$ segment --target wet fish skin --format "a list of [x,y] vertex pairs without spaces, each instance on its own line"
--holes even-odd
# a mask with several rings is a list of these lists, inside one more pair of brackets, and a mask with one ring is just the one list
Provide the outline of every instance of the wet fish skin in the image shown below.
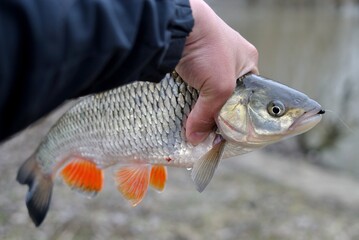
[[82,98],[80,102],[63,115],[45,137],[37,150],[19,169],[17,179],[20,183],[30,185],[26,200],[29,214],[36,226],[40,225],[45,217],[50,203],[54,178],[59,174],[71,188],[92,196],[102,190],[103,176],[103,169],[114,165],[118,168],[115,178],[118,190],[135,206],[142,200],[149,185],[160,191],[163,190],[167,177],[165,166],[171,166],[192,168],[191,176],[198,191],[203,191],[210,181],[221,159],[246,153],[280,140],[306,131],[313,127],[320,121],[323,111],[320,105],[302,93],[278,83],[253,74],[249,74],[237,80],[237,85],[233,94],[223,107],[216,118],[218,129],[213,131],[205,141],[194,147],[185,140],[185,122],[198,97],[198,92],[186,84],[177,74],[168,75],[158,84],[143,82],[136,82],[116,89]]
[[36,154],[37,161],[45,173],[51,173],[58,163],[72,155],[77,155],[91,159],[101,166],[106,166],[118,163],[143,163],[173,165],[188,167],[199,155],[190,151],[194,149],[200,149],[203,145],[195,148],[185,140],[185,128],[184,123],[198,96],[197,91],[183,82],[180,78],[175,79],[167,75],[165,79],[159,84],[147,82],[137,82],[102,93],[86,97],[66,113],[62,117],[50,131],[42,142]]

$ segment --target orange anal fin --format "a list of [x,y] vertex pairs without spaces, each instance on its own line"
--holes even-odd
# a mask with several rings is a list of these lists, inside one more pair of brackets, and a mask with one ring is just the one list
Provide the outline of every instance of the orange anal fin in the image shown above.
[[92,196],[102,190],[103,184],[103,171],[97,167],[95,163],[90,160],[85,159],[81,158],[74,158],[62,169],[60,174],[67,185],[76,190],[89,196]]
[[162,192],[164,190],[167,179],[167,170],[165,166],[158,165],[154,165],[151,169],[150,180],[150,186],[157,190],[158,191]]
[[133,166],[127,166],[119,168],[115,175],[115,179],[119,192],[121,192],[125,199],[129,200],[134,207],[139,204],[144,197],[147,191],[149,184],[149,176],[150,170],[149,165],[135,165]]

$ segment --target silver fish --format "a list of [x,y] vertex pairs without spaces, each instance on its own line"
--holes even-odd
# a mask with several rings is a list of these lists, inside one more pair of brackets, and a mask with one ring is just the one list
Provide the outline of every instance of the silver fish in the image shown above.
[[321,119],[324,112],[319,104],[304,94],[281,84],[256,75],[250,74],[238,79],[235,91],[216,117],[217,129],[212,132],[205,141],[196,146],[191,145],[185,138],[185,122],[198,97],[198,92],[183,81],[176,73],[167,74],[160,83],[136,82],[105,92],[85,97],[77,104],[62,116],[45,137],[36,152],[20,167],[17,178],[18,182],[29,186],[26,201],[29,214],[36,226],[40,225],[44,219],[49,207],[54,179],[58,174],[73,189],[89,195],[94,195],[102,189],[103,181],[103,169],[116,166],[115,180],[119,191],[135,206],[142,200],[150,185],[161,192],[164,188],[167,177],[166,165],[193,169],[191,175],[198,191],[203,191],[211,179],[221,159],[243,154],[288,137],[302,133],[314,127]]

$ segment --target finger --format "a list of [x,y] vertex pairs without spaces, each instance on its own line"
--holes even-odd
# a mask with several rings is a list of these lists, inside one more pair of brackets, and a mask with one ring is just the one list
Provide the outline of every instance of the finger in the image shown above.
[[186,127],[186,134],[187,140],[193,144],[194,145],[196,145],[203,141],[209,134],[212,130],[214,126],[215,122],[214,123],[213,113],[210,114],[207,107],[205,102],[201,96],[196,103],[187,120]]
[[253,74],[259,75],[259,71],[257,66],[252,67],[252,70],[249,72]]
[[201,142],[214,130],[215,124],[215,118],[218,113],[226,101],[232,93],[234,88],[234,84],[229,84],[223,89],[219,89],[216,93],[208,94],[201,92],[199,97],[196,103],[187,120],[186,127],[186,136],[188,141],[195,145]]

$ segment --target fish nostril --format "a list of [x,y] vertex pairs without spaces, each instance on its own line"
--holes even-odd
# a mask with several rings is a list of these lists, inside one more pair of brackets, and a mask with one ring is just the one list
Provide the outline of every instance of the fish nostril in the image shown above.
[[320,114],[324,114],[325,112],[326,111],[322,109],[317,113]]

